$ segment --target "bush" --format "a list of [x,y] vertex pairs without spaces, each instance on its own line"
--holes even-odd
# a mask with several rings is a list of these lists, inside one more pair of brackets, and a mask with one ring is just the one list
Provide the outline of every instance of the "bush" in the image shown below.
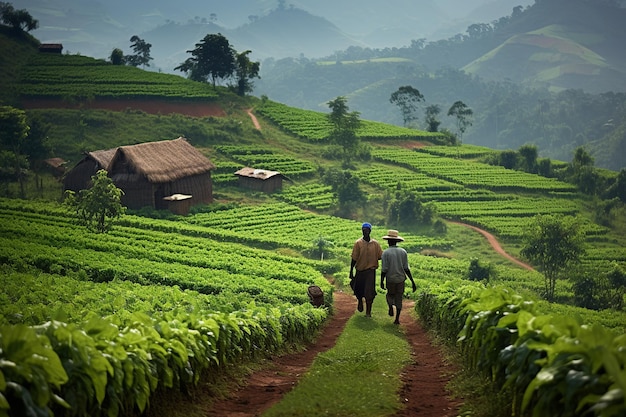
[[469,280],[474,281],[484,281],[488,282],[490,278],[493,274],[493,268],[491,264],[484,265],[476,258],[471,258],[467,276]]

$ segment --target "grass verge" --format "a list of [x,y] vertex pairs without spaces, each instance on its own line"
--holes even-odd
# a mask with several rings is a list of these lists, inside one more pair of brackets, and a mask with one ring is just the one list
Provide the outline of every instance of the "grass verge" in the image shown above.
[[296,387],[291,391],[278,403],[264,413],[262,417],[297,416],[389,416],[402,407],[397,394],[401,386],[400,373],[403,367],[410,362],[411,349],[400,328],[392,324],[392,320],[387,314],[386,304],[380,295],[375,302],[371,318],[366,318],[363,313],[357,313],[348,322],[344,330],[333,348],[317,356],[310,369],[302,378]]

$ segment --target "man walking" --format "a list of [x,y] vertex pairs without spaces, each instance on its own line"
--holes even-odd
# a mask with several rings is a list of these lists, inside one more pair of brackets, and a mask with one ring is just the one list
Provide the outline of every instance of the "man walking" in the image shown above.
[[412,285],[412,291],[416,292],[416,285],[413,279],[408,263],[408,258],[406,250],[397,246],[397,243],[405,240],[399,235],[397,230],[389,230],[387,235],[382,238],[387,240],[389,247],[382,253],[382,262],[380,286],[385,291],[385,279],[387,282],[387,289],[386,300],[389,308],[388,315],[394,317],[394,304],[396,308],[394,324],[400,324],[399,319],[402,308],[402,303],[405,286],[406,277],[410,278]]
[[[376,295],[376,286],[375,288],[376,273],[382,254],[382,249],[379,243],[370,236],[372,227],[370,223],[362,223],[362,237],[355,241],[352,251],[349,277],[351,281],[351,286],[358,301],[357,308],[359,312],[363,312],[363,300],[365,300],[366,312],[366,317],[371,317],[371,313],[373,301]],[[353,270],[357,270],[355,276]]]

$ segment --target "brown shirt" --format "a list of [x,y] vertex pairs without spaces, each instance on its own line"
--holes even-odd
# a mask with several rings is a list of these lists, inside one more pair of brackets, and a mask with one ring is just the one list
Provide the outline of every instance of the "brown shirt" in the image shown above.
[[374,239],[372,239],[368,242],[361,238],[354,243],[352,254],[352,258],[355,262],[355,268],[357,271],[361,271],[369,269],[378,269],[378,262],[382,256],[382,249],[379,243]]

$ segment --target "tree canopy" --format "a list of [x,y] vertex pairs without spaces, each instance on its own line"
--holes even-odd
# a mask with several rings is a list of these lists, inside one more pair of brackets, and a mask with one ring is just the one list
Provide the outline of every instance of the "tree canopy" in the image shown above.
[[195,49],[186,51],[193,55],[174,69],[186,73],[191,80],[206,82],[209,78],[215,88],[218,80],[224,79],[229,77],[236,71],[235,51],[231,46],[227,38],[220,33],[206,35],[200,42],[195,45]]
[[332,129],[329,137],[330,141],[342,147],[343,151],[343,158],[346,163],[350,161],[359,144],[359,140],[356,132],[360,125],[359,112],[350,112],[347,103],[347,98],[340,96],[335,99],[327,103],[332,112],[328,114],[328,120],[332,125]]
[[112,180],[108,176],[106,170],[99,170],[91,179],[92,183],[92,187],[88,189],[83,189],[77,194],[72,191],[67,191],[65,204],[75,210],[80,222],[91,230],[100,233],[106,233],[112,226],[113,220],[121,216],[125,212],[125,208],[121,203],[122,190],[116,187]]
[[458,133],[459,141],[464,133],[468,127],[472,125],[471,117],[473,116],[473,112],[463,101],[457,100],[449,109],[447,115],[451,116],[456,118],[456,122]]
[[399,107],[402,113],[404,124],[406,127],[413,121],[418,119],[416,112],[419,107],[419,103],[424,101],[424,97],[420,91],[409,85],[399,87],[398,90],[391,94],[389,101]]
[[532,262],[537,263],[545,278],[545,288],[546,298],[550,301],[554,300],[556,281],[571,264],[578,261],[584,252],[584,237],[579,224],[579,220],[571,216],[561,218],[553,215],[537,215],[524,239],[525,243],[520,253]]
[[16,30],[23,30],[28,32],[37,29],[39,25],[38,20],[34,19],[27,10],[23,9],[16,10],[11,3],[5,2],[0,2],[0,21]]
[[131,44],[134,54],[125,56],[124,60],[128,65],[136,67],[140,66],[150,66],[149,62],[153,59],[150,54],[151,44],[140,38],[136,35],[133,35],[130,39]]
[[260,63],[251,61],[248,56],[252,52],[249,50],[244,51],[244,52],[236,54],[235,61],[235,69],[237,85],[236,88],[238,95],[243,96],[248,92],[252,91],[254,85],[252,81],[253,78],[260,78],[259,74],[260,68]]
[[23,110],[14,108],[10,106],[0,106],[0,149],[5,150],[9,153],[13,168],[13,173],[17,178],[20,184],[21,196],[24,197],[24,184],[23,180],[22,169],[27,162],[22,154],[22,149],[25,141],[29,134],[30,128],[27,123],[26,113]]

